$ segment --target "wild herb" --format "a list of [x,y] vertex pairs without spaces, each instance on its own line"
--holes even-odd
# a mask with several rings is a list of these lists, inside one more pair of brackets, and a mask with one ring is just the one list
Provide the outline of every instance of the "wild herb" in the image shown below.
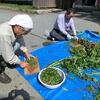
[[28,63],[29,63],[30,67],[35,67],[36,63],[37,64],[33,59],[35,58],[31,57],[29,60],[28,58],[24,61]]
[[[100,68],[100,43],[94,43],[81,39],[77,41],[76,40],[77,44],[81,44],[80,45],[73,47],[70,49],[70,54],[71,52],[72,56],[73,57],[67,58],[61,61],[60,66],[61,64],[61,67],[66,69],[69,74],[69,72],[73,73],[79,77],[86,80],[93,81],[96,83],[98,82],[96,79],[92,78],[88,75],[85,73],[83,73],[83,69],[84,70],[92,68]],[[71,42],[73,42],[72,40]]]
[[99,92],[95,95],[94,99],[96,100],[100,100],[100,91],[97,91]]
[[43,82],[49,85],[55,85],[60,83],[62,79],[60,75],[59,74],[56,69],[52,68],[47,68],[47,69],[43,71],[40,77]]
[[[56,64],[57,66],[57,64],[61,66],[61,67],[66,69],[67,73],[72,73],[79,77],[79,78],[92,82],[94,82],[98,88],[99,90],[100,86],[98,80],[95,78],[90,77],[90,75],[86,73],[86,69],[87,70],[91,68],[100,68],[100,43],[93,43],[83,39],[79,39],[78,41],[74,40],[70,41],[69,44],[73,47],[70,49],[70,53],[73,55],[71,57],[63,59],[63,60],[56,62],[55,62]],[[100,91],[99,94],[97,93],[98,95],[94,98],[97,98],[94,100],[100,100]],[[91,91],[93,91],[95,87],[94,88],[91,86],[87,88]],[[54,63],[52,65],[51,63],[51,67],[53,65],[55,65]]]

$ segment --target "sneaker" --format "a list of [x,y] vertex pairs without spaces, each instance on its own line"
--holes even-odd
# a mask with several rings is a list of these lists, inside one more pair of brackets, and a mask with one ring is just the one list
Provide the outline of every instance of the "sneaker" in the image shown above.
[[47,30],[46,29],[44,36],[46,36],[47,40],[55,41],[55,38],[54,38],[50,36],[50,32]]
[[52,38],[51,37],[47,37],[47,41],[48,40],[52,41]]
[[52,41],[55,41],[55,38],[52,37]]
[[51,33],[47,30],[46,29],[44,36],[48,37],[47,38],[51,37],[50,34]]
[[48,30],[46,30],[44,35],[47,39],[50,38],[51,38],[50,33]]
[[11,78],[9,76],[3,72],[3,73],[0,74],[0,82],[6,84],[11,82]]

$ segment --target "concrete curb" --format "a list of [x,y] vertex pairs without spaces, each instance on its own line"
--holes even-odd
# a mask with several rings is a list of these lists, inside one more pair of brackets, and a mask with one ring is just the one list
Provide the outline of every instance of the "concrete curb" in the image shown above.
[[37,14],[48,13],[55,12],[59,12],[63,11],[63,9],[59,9],[54,8],[50,9],[42,9],[36,10]]

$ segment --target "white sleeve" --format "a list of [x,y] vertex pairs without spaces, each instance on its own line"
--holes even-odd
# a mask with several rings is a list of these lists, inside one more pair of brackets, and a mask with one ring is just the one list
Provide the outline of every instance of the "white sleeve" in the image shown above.
[[58,16],[57,21],[58,27],[61,32],[66,35],[68,35],[68,34],[65,29],[65,25],[64,22],[65,24],[64,19],[62,16]]
[[71,28],[74,34],[75,35],[76,35],[76,31],[73,19],[69,20],[71,21]]

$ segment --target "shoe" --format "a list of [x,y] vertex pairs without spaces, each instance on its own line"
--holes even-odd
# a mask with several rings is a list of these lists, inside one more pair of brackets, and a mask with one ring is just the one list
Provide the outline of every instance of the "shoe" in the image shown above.
[[0,82],[6,84],[11,82],[11,78],[9,76],[3,72],[3,73],[0,74]]
[[47,41],[48,40],[52,41],[52,38],[51,37],[47,37]]
[[43,35],[46,36],[47,40],[55,41],[55,38],[54,38],[50,36],[50,32],[46,30],[45,34]]
[[47,40],[55,41],[55,38],[51,37],[47,37]]
[[49,37],[50,37],[50,32],[47,30],[46,29],[44,36]]

